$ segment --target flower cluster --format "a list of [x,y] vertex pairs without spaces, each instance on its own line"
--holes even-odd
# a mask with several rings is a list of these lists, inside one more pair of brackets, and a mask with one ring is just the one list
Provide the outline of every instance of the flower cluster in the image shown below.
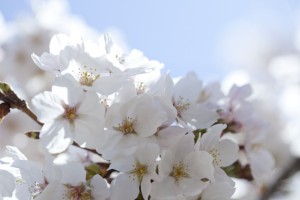
[[34,132],[45,152],[45,163],[44,168],[30,161],[17,149],[11,146],[7,147],[9,155],[0,160],[0,199],[28,199],[109,200],[174,200],[208,200],[231,199],[236,187],[231,176],[248,180],[258,179],[267,174],[271,173],[274,167],[274,160],[271,154],[261,145],[263,140],[265,125],[256,114],[248,97],[252,94],[250,85],[238,86],[234,85],[228,93],[223,92],[219,83],[211,83],[204,86],[195,73],[190,73],[174,82],[169,73],[161,73],[163,65],[157,61],[149,60],[138,50],[123,52],[108,35],[102,35],[97,42],[87,41],[79,37],[57,34],[51,39],[49,51],[40,55],[32,54],[32,58],[39,68],[55,75],[51,91],[45,91],[35,96],[31,102],[33,111],[42,126],[40,130]]

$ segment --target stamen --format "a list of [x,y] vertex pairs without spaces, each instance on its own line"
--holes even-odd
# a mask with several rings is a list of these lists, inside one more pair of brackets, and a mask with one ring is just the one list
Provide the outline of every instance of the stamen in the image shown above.
[[74,123],[74,122],[77,117],[77,108],[76,106],[74,107],[65,106],[65,112],[63,116],[65,119],[69,120],[70,123]]
[[142,82],[138,82],[136,86],[136,91],[138,95],[141,94],[145,93],[146,87],[144,83]]
[[133,166],[134,168],[130,173],[137,176],[141,182],[143,176],[148,173],[148,166],[145,164],[143,164],[137,161],[135,165]]
[[191,104],[188,99],[182,99],[184,98],[180,96],[177,102],[174,102],[173,104],[177,111],[177,112],[179,116],[181,112],[188,110]]
[[86,185],[82,184],[78,186],[74,186],[67,184],[65,186],[67,190],[65,194],[63,199],[72,200],[93,200],[93,198],[91,194],[91,188]]
[[118,124],[118,126],[114,128],[114,129],[123,133],[124,133],[124,135],[131,133],[135,134],[137,132],[134,129],[134,125],[136,121],[137,120],[133,120],[131,117],[127,117],[126,119],[121,122],[123,123]]
[[97,70],[96,68],[89,68],[89,70],[88,71],[86,66],[84,66],[84,69],[80,68],[78,69],[78,73],[77,75],[79,79],[80,84],[83,85],[88,86],[92,86],[93,82],[97,80],[100,76],[100,74],[94,74],[98,71]]
[[213,164],[217,166],[220,166],[222,160],[221,160],[219,151],[217,149],[213,148],[213,149],[209,151],[209,152],[213,158]]
[[170,176],[174,177],[176,181],[182,180],[184,178],[189,178],[188,169],[183,163],[184,162],[180,162],[176,164],[173,167],[173,169],[171,173],[170,172]]

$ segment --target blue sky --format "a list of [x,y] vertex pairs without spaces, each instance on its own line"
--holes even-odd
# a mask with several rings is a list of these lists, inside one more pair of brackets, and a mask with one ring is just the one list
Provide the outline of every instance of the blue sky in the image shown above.
[[[145,1],[139,0],[130,0],[124,1],[118,0],[84,0],[73,0],[68,2],[70,2],[71,12],[76,15],[80,16],[85,22],[94,28],[102,32],[110,27],[114,27],[118,29],[123,33],[127,44],[132,48],[140,49],[147,57],[164,62],[166,70],[170,70],[173,76],[178,76],[183,75],[192,70],[197,72],[200,78],[204,80],[221,79],[228,69],[224,68],[221,57],[218,50],[222,36],[230,25],[241,19],[249,19],[261,22],[267,26],[271,26],[288,31],[294,26],[296,13],[299,9],[300,1],[294,0],[188,0],[184,1],[158,0]],[[6,20],[12,20],[21,12],[28,12],[30,9],[29,3],[25,0],[13,1],[15,0],[2,0],[0,4],[0,9]]]

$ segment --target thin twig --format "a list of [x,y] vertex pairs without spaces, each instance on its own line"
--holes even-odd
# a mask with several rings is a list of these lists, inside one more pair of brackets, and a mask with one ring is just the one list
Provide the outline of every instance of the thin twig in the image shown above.
[[285,181],[295,174],[296,172],[300,170],[300,158],[295,158],[283,171],[279,177],[273,183],[262,195],[259,200],[267,200],[271,198],[283,185]]

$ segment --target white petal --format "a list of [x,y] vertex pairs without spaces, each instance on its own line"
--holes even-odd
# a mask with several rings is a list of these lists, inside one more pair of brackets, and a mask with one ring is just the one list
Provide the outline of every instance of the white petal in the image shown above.
[[121,174],[116,178],[112,184],[111,189],[112,189],[111,194],[111,200],[121,200],[119,199],[126,200],[132,200],[136,198],[138,196],[139,192],[139,185],[137,180],[131,178],[127,175],[125,174]]
[[69,124],[63,124],[65,123],[61,120],[57,120],[57,121],[47,123],[43,126],[41,131],[40,132],[40,140],[42,145],[48,149],[49,153],[55,154],[58,153],[65,151],[72,142],[73,141],[71,137],[70,138],[70,133],[67,126]]
[[94,199],[101,200],[107,200],[110,195],[109,190],[107,186],[106,180],[101,177],[102,176],[96,175],[91,179],[91,184],[90,182],[92,189],[92,197],[93,195]]
[[76,186],[83,182],[85,182],[86,174],[86,172],[83,165],[80,163],[73,162],[71,163],[66,164],[62,165],[59,165],[57,166],[62,173],[61,181],[65,184],[69,184],[73,186]]
[[195,102],[197,99],[199,95],[202,88],[202,81],[198,80],[197,75],[193,72],[191,72],[186,75],[186,76],[179,80],[174,89],[175,90],[175,94],[174,95],[177,100],[180,97],[187,99],[191,102]]
[[174,197],[181,193],[180,189],[175,182],[175,179],[171,177],[167,177],[160,182],[153,182],[152,185],[151,196],[159,198],[172,197]]
[[20,150],[16,147],[12,146],[8,146],[7,144],[6,148],[6,152],[7,152],[9,156],[13,157],[14,160],[27,160],[26,156],[20,152]]
[[202,178],[206,178],[210,180],[214,180],[214,175],[213,177],[214,169],[212,163],[213,159],[209,153],[202,151],[195,151],[197,152],[192,152],[186,156],[184,160],[184,164],[188,166],[189,171],[189,175],[195,179],[201,180]]
[[269,175],[272,171],[274,169],[275,163],[274,159],[270,152],[264,149],[260,148],[255,150],[249,154],[250,164],[251,170],[255,180],[262,180],[264,177]]
[[239,148],[237,144],[232,141],[227,139],[222,139],[217,146],[217,149],[220,154],[221,163],[220,166],[222,167],[226,167],[230,165],[235,162],[238,158],[238,156]]
[[224,170],[218,167],[215,167],[214,175],[216,183],[217,182],[227,182],[229,184],[233,187],[235,186],[235,182],[232,179],[232,178],[227,175]]
[[201,199],[210,200],[230,200],[235,190],[231,185],[225,182],[213,182],[203,191],[201,195]]
[[148,199],[148,198],[150,194],[152,184],[151,183],[150,177],[146,176],[144,176],[141,182],[141,189],[142,195],[145,200]]
[[34,62],[37,66],[43,70],[48,71],[53,71],[64,70],[64,68],[61,62],[60,61],[58,56],[50,54],[46,52],[39,57],[37,55],[33,53],[31,56]]
[[222,131],[226,128],[226,125],[221,124],[217,124],[209,128],[205,134],[201,137],[200,143],[200,149],[202,150],[209,151],[213,149],[219,142]]
[[95,117],[92,116],[82,115],[75,120],[74,125],[74,141],[76,141],[80,146],[94,149],[98,147],[103,143],[104,137],[103,133],[104,131],[103,123],[102,121],[98,121]]
[[0,195],[4,196],[2,197],[7,197],[12,196],[12,194],[15,188],[15,178],[12,174],[8,172],[3,169],[0,168],[0,186],[1,184],[0,191]]
[[36,197],[35,200],[55,200],[62,199],[64,198],[65,190],[65,186],[58,182],[51,182],[53,183],[49,183],[43,191],[43,192]]
[[32,101],[33,109],[38,118],[41,122],[46,122],[51,121],[64,113],[64,109],[61,104],[61,98],[51,92],[46,91],[40,94],[39,94],[32,99]]

